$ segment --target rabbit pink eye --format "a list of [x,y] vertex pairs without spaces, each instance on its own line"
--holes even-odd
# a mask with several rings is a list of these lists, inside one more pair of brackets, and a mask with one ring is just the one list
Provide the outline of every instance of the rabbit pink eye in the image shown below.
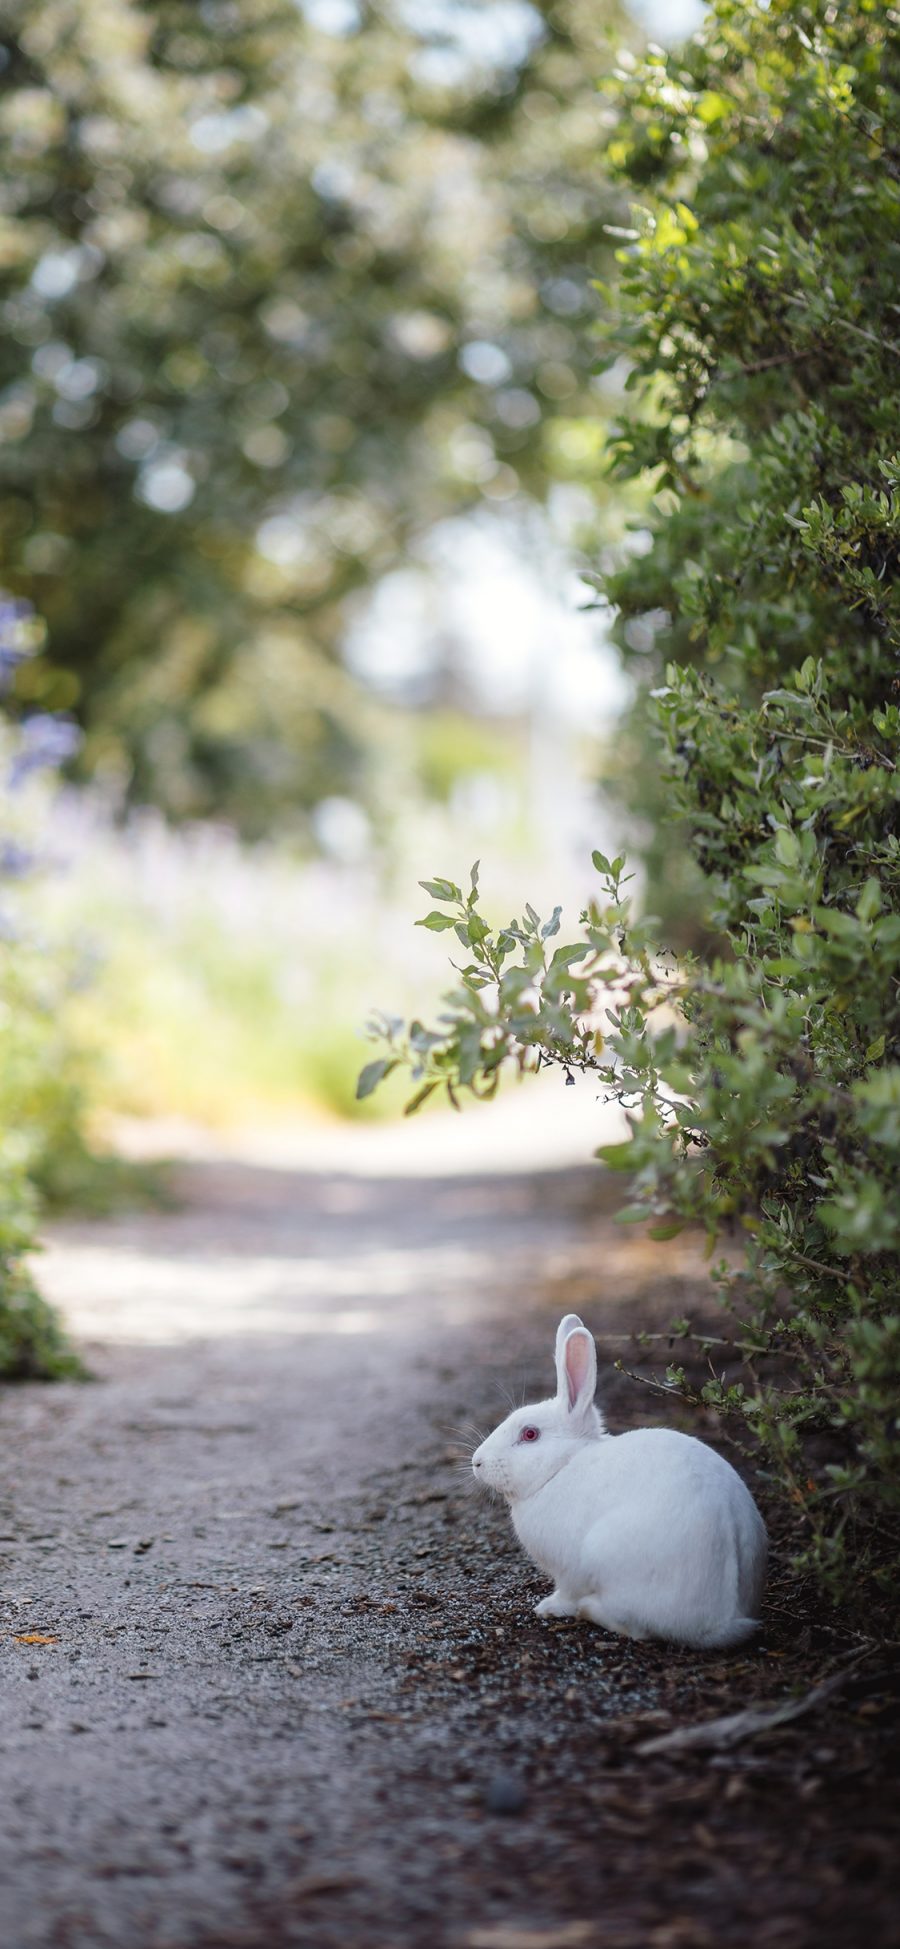
[[521,1431],[519,1439],[525,1442],[532,1442],[538,1439],[540,1432],[538,1428],[531,1426],[526,1426]]

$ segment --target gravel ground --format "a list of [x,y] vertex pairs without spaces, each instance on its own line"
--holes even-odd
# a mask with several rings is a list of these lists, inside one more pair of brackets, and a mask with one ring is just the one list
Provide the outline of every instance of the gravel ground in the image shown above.
[[[622,1642],[587,1625],[541,1624],[531,1613],[541,1583],[518,1553],[503,1509],[474,1495],[465,1449],[507,1410],[502,1391],[549,1392],[555,1319],[571,1305],[584,1313],[609,1364],[634,1326],[682,1311],[699,1275],[691,1245],[646,1246],[611,1225],[616,1194],[593,1169],[428,1175],[419,1156],[418,1175],[208,1159],[181,1170],[179,1210],[55,1228],[44,1283],[65,1305],[95,1378],[86,1384],[9,1390],[0,1403],[7,1466],[0,1504],[3,1824],[0,1841],[4,1949],[347,1949],[646,1949],[900,1941],[890,1883],[893,1845],[887,1784],[892,1690],[881,1660],[800,1610],[778,1580],[762,1643],[739,1655],[712,1657]],[[644,1754],[652,1737],[752,1702],[790,1697],[842,1671],[847,1681],[802,1720],[724,1751]],[[606,1368],[601,1390],[615,1429],[654,1416],[652,1400]]]

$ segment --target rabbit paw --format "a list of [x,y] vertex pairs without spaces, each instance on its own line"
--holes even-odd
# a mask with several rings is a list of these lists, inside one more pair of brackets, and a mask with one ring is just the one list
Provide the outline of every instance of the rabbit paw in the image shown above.
[[534,1607],[536,1615],[540,1617],[571,1617],[577,1614],[577,1606],[557,1589],[541,1600]]
[[578,1607],[578,1615],[608,1631],[638,1641],[648,1640],[652,1634],[641,1621],[631,1616],[615,1616],[611,1614],[609,1606],[596,1597],[587,1596],[581,1600]]

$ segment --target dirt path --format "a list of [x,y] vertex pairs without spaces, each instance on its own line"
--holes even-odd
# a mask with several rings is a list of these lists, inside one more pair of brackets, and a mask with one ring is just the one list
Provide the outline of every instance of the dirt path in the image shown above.
[[[590,1628],[539,1625],[530,1608],[539,1585],[514,1549],[502,1511],[474,1499],[459,1464],[462,1423],[492,1424],[504,1410],[499,1386],[546,1388],[554,1317],[560,1304],[578,1303],[614,1354],[636,1309],[681,1310],[696,1269],[686,1249],[632,1247],[612,1225],[593,1170],[427,1175],[427,1138],[414,1175],[375,1176],[358,1156],[348,1170],[206,1160],[184,1169],[179,1211],[57,1229],[44,1283],[67,1306],[96,1377],[90,1385],[9,1391],[0,1402],[6,1469],[0,1509],[3,1804],[0,1844],[4,1949],[337,1949],[579,1949],[704,1949],[705,1945],[857,1943],[862,1916],[880,1944],[889,1941],[886,1843],[873,1834],[864,1794],[883,1802],[878,1739],[859,1762],[838,1712],[789,1765],[778,1741],[718,1758],[635,1760],[635,1747],[653,1731],[807,1681],[810,1649],[777,1638],[726,1664],[617,1642]],[[605,1390],[617,1426],[624,1423],[623,1383]]]

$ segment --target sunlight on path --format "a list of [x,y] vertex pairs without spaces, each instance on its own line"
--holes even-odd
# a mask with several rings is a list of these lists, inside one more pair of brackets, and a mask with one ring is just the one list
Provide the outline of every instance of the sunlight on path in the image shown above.
[[356,1268],[325,1255],[279,1259],[231,1257],[212,1252],[203,1263],[190,1262],[177,1249],[167,1254],[117,1244],[113,1237],[93,1247],[64,1236],[52,1242],[43,1263],[41,1284],[46,1295],[63,1309],[69,1328],[82,1337],[167,1344],[204,1337],[369,1333],[397,1323],[398,1302],[418,1311],[424,1298],[430,1314],[445,1324],[460,1324],[484,1308],[480,1285],[490,1256],[485,1252],[421,1248],[396,1254],[371,1248]]
[[117,1124],[120,1145],[130,1156],[173,1156],[195,1159],[238,1161],[277,1168],[355,1174],[371,1178],[498,1174],[569,1168],[588,1164],[598,1145],[622,1140],[628,1134],[623,1112],[615,1102],[605,1103],[598,1083],[578,1076],[570,1089],[556,1072],[514,1084],[490,1104],[468,1104],[460,1114],[447,1110],[384,1124],[323,1122],[277,1123],[222,1134],[178,1119]]
[[623,1134],[620,1113],[599,1103],[594,1085],[569,1090],[552,1078],[468,1115],[442,1115],[391,1126],[312,1126],[244,1132],[226,1139],[185,1127],[155,1126],[131,1133],[130,1148],[178,1153],[182,1204],[174,1212],[127,1212],[103,1221],[69,1221],[50,1228],[39,1281],[76,1336],[91,1341],[168,1345],[238,1336],[372,1335],[427,1318],[450,1327],[508,1305],[511,1293],[531,1288],[537,1260],[564,1264],[573,1248],[565,1198],[541,1196],[546,1177],[579,1163],[590,1179],[592,1150]]

